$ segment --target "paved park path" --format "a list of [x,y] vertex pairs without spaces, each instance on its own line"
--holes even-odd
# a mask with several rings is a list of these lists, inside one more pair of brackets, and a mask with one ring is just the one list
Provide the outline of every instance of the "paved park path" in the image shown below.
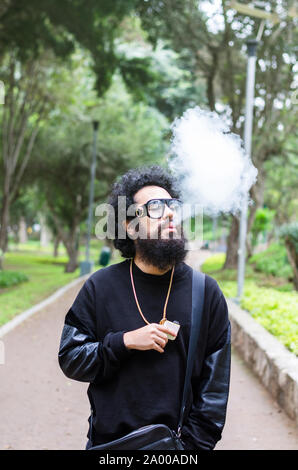
[[[5,364],[0,365],[0,449],[24,449],[28,450],[53,449],[84,449],[88,426],[89,406],[86,393],[88,385],[67,379],[58,367],[57,354],[65,315],[83,282],[83,281],[40,312],[30,317],[7,334],[2,338],[5,348]],[[231,385],[226,424],[222,439],[215,449],[232,449],[287,450],[298,449],[298,430],[246,366],[237,354],[233,351],[232,362]],[[209,253],[202,251],[189,253],[188,263],[197,267]]]

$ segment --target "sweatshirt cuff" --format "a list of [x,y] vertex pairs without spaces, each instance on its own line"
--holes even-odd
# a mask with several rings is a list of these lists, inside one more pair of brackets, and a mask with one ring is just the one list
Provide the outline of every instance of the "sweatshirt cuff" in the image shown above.
[[129,349],[125,346],[123,338],[125,331],[121,331],[114,333],[110,333],[109,342],[110,347],[115,355],[118,359],[124,359],[132,354],[132,350]]

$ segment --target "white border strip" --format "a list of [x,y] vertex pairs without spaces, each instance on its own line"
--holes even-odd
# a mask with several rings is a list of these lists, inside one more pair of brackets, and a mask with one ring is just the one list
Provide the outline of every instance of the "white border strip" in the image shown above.
[[0,338],[12,330],[28,318],[38,312],[43,308],[47,306],[51,303],[56,300],[60,297],[67,291],[76,285],[89,278],[90,273],[83,276],[81,276],[59,289],[53,294],[49,297],[27,310],[22,313],[18,314],[10,321],[3,325],[0,329]]

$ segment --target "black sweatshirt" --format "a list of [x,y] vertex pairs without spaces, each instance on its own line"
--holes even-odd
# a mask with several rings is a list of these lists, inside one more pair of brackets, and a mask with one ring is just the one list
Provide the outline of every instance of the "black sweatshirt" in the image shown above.
[[[59,353],[59,364],[66,376],[75,380],[89,382],[88,395],[93,413],[93,444],[104,443],[118,438],[142,426],[163,423],[176,430],[178,425],[189,341],[191,316],[192,268],[183,262],[176,266],[167,308],[167,319],[171,321],[177,320],[181,326],[176,339],[168,341],[163,354],[153,350],[143,351],[127,349],[123,341],[123,333],[146,326],[138,310],[132,289],[129,269],[130,259],[96,271],[89,277],[79,292],[65,319]],[[186,449],[213,449],[221,434],[224,425],[229,388],[230,366],[230,326],[226,301],[216,281],[206,274],[205,299],[197,353],[192,380],[192,391],[187,408],[189,413],[182,429],[182,436]],[[133,262],[133,274],[137,297],[143,314],[150,323],[157,323],[161,320],[171,274],[171,270],[162,275],[146,274]]]

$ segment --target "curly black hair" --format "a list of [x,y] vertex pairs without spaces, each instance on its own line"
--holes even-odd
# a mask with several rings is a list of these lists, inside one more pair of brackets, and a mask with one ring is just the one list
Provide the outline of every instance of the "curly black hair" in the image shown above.
[[[113,241],[115,248],[119,250],[124,258],[132,258],[135,254],[135,246],[133,240],[127,236],[123,239],[118,237],[118,222],[120,225],[123,221],[118,221],[118,196],[126,196],[126,209],[135,203],[133,195],[145,186],[152,185],[162,187],[174,198],[180,198],[180,192],[178,179],[172,175],[169,169],[166,169],[158,165],[152,165],[150,166],[143,166],[128,170],[125,174],[121,176],[119,180],[114,183],[112,187],[108,202],[112,207],[114,211],[115,221],[115,237]],[[129,220],[130,216],[126,215],[126,219]]]

